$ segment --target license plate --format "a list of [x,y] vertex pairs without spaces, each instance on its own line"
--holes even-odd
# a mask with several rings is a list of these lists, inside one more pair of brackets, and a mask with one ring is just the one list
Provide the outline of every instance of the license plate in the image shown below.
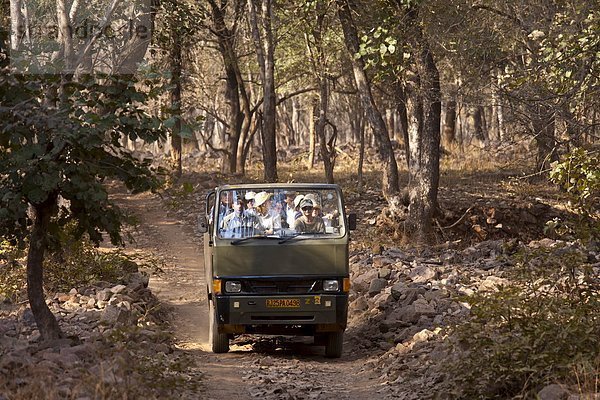
[[300,306],[300,300],[298,299],[266,299],[266,307],[271,308],[299,308]]

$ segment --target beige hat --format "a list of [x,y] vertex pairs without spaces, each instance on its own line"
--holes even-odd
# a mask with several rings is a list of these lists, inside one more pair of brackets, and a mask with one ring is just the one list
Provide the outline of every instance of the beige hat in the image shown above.
[[299,206],[300,202],[304,199],[304,195],[297,195],[294,199],[293,203],[295,208]]
[[272,195],[273,194],[269,193],[263,191],[258,193],[257,193],[255,197],[255,204],[257,207],[265,203]]
[[256,193],[252,191],[250,191],[245,194],[245,198],[246,200],[250,200],[255,199]]

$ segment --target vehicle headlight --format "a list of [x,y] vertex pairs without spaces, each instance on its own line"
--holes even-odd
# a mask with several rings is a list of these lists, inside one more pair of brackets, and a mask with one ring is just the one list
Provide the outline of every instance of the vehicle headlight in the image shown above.
[[324,291],[333,292],[339,291],[339,284],[338,280],[324,280],[323,283],[323,289]]
[[239,281],[227,281],[225,285],[225,291],[229,293],[237,293],[241,292],[241,282]]

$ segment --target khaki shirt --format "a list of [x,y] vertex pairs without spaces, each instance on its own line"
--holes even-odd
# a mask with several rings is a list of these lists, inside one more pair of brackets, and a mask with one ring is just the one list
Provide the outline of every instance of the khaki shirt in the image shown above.
[[312,223],[308,223],[306,216],[303,215],[296,220],[294,226],[295,231],[301,233],[325,233],[325,225],[321,217],[313,217]]

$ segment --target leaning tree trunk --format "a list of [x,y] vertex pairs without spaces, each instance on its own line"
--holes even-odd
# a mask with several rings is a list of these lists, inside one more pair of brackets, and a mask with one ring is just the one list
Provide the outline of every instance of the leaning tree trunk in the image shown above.
[[48,199],[45,203],[37,205],[33,207],[34,214],[32,230],[27,259],[27,290],[29,302],[37,326],[43,340],[52,340],[62,337],[62,333],[55,317],[49,309],[45,301],[45,297],[43,287],[43,263],[47,246],[47,233],[52,211],[56,204],[56,197]]
[[277,182],[276,126],[276,101],[274,67],[274,52],[275,48],[272,27],[273,5],[271,0],[263,0],[260,2],[261,8],[261,29],[259,29],[257,8],[255,2],[258,0],[248,0],[249,16],[252,33],[259,63],[263,87],[263,109],[261,135],[263,146],[264,180],[268,182]]
[[400,191],[398,169],[394,153],[388,131],[383,118],[375,103],[367,76],[365,70],[365,62],[360,58],[356,58],[354,55],[359,53],[359,42],[357,29],[352,19],[350,7],[347,0],[336,0],[338,8],[338,16],[343,30],[346,47],[351,57],[354,76],[362,107],[366,114],[367,118],[371,125],[378,148],[380,160],[384,163],[384,170],[382,186],[383,194],[387,201],[391,212],[394,213],[400,210]]
[[439,154],[441,109],[439,73],[428,44],[418,23],[416,10],[412,9],[406,14],[408,22],[413,28],[411,35],[417,74],[409,87],[409,114],[411,122],[409,130],[409,136],[411,155],[411,164],[409,170],[409,211],[406,223],[406,231],[415,243],[425,244],[433,240],[433,219],[438,207],[437,198],[439,182]]
[[182,100],[181,96],[182,88],[181,84],[182,68],[182,53],[181,34],[178,27],[172,27],[171,32],[173,36],[173,40],[172,47],[170,51],[170,58],[172,71],[171,82],[171,110],[175,119],[175,123],[172,129],[171,140],[171,154],[173,162],[176,167],[177,176],[182,176],[182,155],[181,118]]
[[242,172],[237,169],[241,166],[237,159],[241,155],[239,148],[241,140],[243,122],[245,117],[241,110],[240,101],[240,84],[243,85],[238,78],[239,72],[238,60],[235,51],[234,38],[235,40],[235,31],[228,28],[225,21],[227,16],[225,14],[226,8],[219,5],[215,1],[210,1],[211,9],[211,15],[213,26],[213,31],[217,39],[219,52],[220,52],[225,71],[225,101],[227,109],[228,133],[229,131],[228,140],[226,144],[228,160],[227,168],[229,173]]

